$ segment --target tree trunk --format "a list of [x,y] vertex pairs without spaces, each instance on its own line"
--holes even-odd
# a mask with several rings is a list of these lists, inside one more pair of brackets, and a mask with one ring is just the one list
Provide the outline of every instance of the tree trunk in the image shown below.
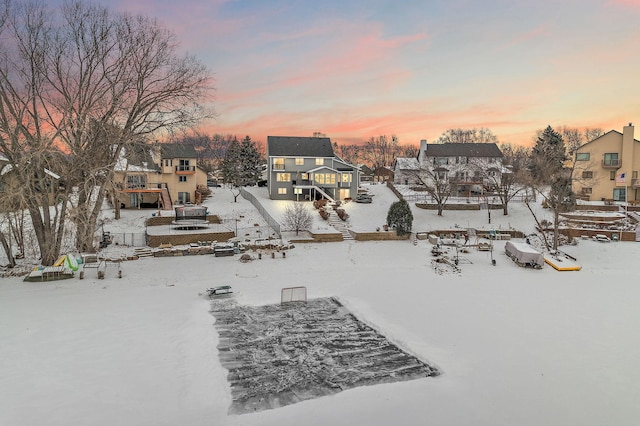
[[11,247],[4,234],[4,233],[0,232],[0,244],[2,245],[5,252],[8,260],[9,262],[8,267],[11,268],[15,267],[16,264]]

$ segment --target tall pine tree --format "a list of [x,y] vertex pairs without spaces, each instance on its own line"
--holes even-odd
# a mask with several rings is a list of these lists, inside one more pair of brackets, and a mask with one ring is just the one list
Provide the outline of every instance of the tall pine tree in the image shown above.
[[566,160],[567,160],[565,144],[561,134],[557,132],[549,125],[540,135],[536,140],[536,144],[533,148],[531,154],[529,168],[533,180],[538,183],[545,184],[551,184],[562,172]]
[[235,136],[227,148],[224,159],[221,164],[221,170],[223,177],[225,183],[229,183],[235,186],[240,186],[241,170],[240,171],[241,160],[240,151],[241,153],[240,144]]
[[240,180],[243,185],[254,185],[260,180],[262,172],[261,165],[261,157],[254,143],[248,135],[242,141],[240,145],[240,158],[241,162],[240,167]]

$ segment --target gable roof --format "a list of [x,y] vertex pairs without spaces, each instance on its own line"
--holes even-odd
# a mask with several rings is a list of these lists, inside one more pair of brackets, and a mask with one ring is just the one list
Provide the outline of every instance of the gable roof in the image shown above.
[[160,143],[161,154],[161,158],[165,159],[180,158],[196,158],[197,154],[195,149],[193,145],[177,143]]
[[465,157],[495,157],[499,158],[503,157],[503,155],[496,143],[445,143],[443,144],[426,144],[425,152],[428,157],[464,156]]
[[274,136],[268,136],[267,147],[268,156],[287,156],[310,157],[335,157],[330,138],[325,137],[296,137]]
[[413,157],[397,157],[395,163],[394,168],[397,170],[419,170],[420,166],[418,160]]

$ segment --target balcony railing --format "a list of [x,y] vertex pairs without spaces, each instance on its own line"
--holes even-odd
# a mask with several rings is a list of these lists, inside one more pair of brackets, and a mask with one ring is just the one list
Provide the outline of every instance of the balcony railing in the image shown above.
[[175,167],[175,172],[178,174],[194,174],[196,170],[195,166],[179,165]]
[[621,165],[621,160],[617,159],[606,159],[602,160],[602,167],[607,168],[619,168]]

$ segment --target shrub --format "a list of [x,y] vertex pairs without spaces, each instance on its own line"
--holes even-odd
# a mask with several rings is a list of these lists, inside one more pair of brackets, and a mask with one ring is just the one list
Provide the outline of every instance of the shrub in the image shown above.
[[410,207],[405,200],[401,200],[392,204],[388,212],[387,219],[387,224],[396,229],[396,233],[398,236],[402,236],[411,232],[413,217]]

